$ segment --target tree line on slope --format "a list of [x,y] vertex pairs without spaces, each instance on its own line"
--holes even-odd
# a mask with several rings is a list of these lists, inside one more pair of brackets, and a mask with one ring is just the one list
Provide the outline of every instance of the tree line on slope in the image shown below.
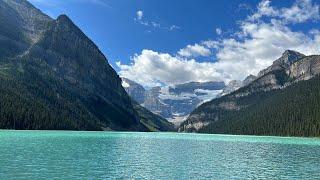
[[250,99],[255,99],[256,103],[246,108],[235,111],[224,111],[223,114],[218,121],[212,123],[200,130],[200,132],[205,133],[237,134],[260,135],[298,136],[320,136],[320,76],[315,77],[315,78],[297,83],[284,89],[273,90],[268,92],[260,92],[250,95]]

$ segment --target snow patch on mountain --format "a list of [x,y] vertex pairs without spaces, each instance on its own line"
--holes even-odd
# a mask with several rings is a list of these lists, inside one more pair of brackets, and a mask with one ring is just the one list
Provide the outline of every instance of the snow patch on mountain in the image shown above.
[[131,97],[136,100],[138,97],[140,101],[144,96],[144,101],[139,103],[143,106],[154,113],[158,114],[177,125],[184,121],[191,112],[197,107],[201,104],[217,97],[217,95],[221,94],[226,85],[222,82],[191,82],[184,84],[180,84],[172,86],[154,87],[150,89],[141,88],[142,86],[131,80],[123,78],[123,86]]
[[122,86],[125,88],[129,88],[130,86],[129,82],[128,84],[124,79],[122,82]]

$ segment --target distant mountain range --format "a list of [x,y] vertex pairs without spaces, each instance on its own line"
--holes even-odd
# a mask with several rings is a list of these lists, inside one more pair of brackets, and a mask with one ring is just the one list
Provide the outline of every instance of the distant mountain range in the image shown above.
[[177,126],[187,119],[188,115],[196,108],[203,103],[211,100],[228,94],[248,84],[258,77],[251,75],[242,81],[238,80],[234,80],[230,81],[227,85],[223,82],[192,82],[170,86],[160,87],[155,87],[146,90],[143,86],[134,81],[123,77],[122,80],[122,85],[130,96],[137,102],[144,107],[152,112],[161,116],[172,122]]
[[261,71],[257,77],[251,76],[249,81],[242,87],[226,95],[203,104],[194,110],[183,124],[180,126],[179,131],[192,132],[215,133],[240,134],[267,135],[298,136],[320,136],[320,56],[316,55],[310,56],[306,56],[298,52],[288,50],[269,67]]
[[257,76],[251,75],[242,81],[218,82],[192,82],[171,86],[146,89],[138,83],[128,79],[119,77],[100,50],[66,15],[62,15],[55,19],[50,18],[25,0],[0,0],[0,129],[61,130],[110,130],[133,131],[174,131],[174,122],[181,132],[220,133],[235,134],[298,136],[320,136],[320,55],[306,56],[296,51],[288,50],[269,67],[261,71]]
[[181,123],[197,106],[206,101],[212,100],[214,98],[218,95],[222,93],[225,86],[224,82],[192,82],[183,84],[179,84],[174,86],[162,87],[155,87],[147,90],[141,85],[131,80],[122,77],[122,84],[125,89],[130,96],[144,107],[154,113],[158,114],[163,117],[176,124]]
[[56,20],[49,17],[24,0],[0,0],[0,109],[0,129],[51,129],[74,130],[122,130],[141,131],[172,130],[173,126],[164,119],[141,107],[131,100],[121,85],[121,80],[112,68],[103,54],[99,49],[66,15],[61,15]]

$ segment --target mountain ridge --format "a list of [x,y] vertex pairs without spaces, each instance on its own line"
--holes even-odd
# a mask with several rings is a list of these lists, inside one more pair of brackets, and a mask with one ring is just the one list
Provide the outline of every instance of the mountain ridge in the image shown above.
[[127,92],[134,100],[138,102],[147,109],[165,118],[171,122],[175,123],[175,125],[179,125],[190,112],[200,104],[208,100],[215,98],[215,96],[219,94],[225,86],[224,82],[192,82],[162,87],[154,87],[150,89],[146,89],[141,85],[133,81],[126,78],[122,77],[122,84]]
[[[185,122],[180,126],[179,131],[201,131],[201,129],[205,129],[208,125],[212,126],[221,122],[226,118],[228,113],[243,111],[254,106],[259,103],[259,97],[262,98],[261,101],[266,101],[269,99],[268,92],[272,92],[276,90],[282,91],[281,90],[305,80],[313,78],[320,73],[319,65],[320,61],[320,56],[314,55],[308,56],[292,51],[284,51],[283,56],[278,59],[270,66],[260,72],[257,78],[247,85],[235,91],[216,99],[202,105],[193,111]],[[301,73],[304,68],[306,73]],[[294,56],[288,56],[291,52]],[[290,61],[287,57],[293,57]],[[236,115],[241,117],[241,113]]]
[[0,128],[11,129],[41,129],[74,130],[96,130],[151,131],[142,121],[147,113],[149,118],[157,118],[150,112],[138,113],[130,98],[121,85],[121,80],[109,63],[104,55],[90,38],[85,35],[72,21],[67,15],[60,15],[57,19],[53,19],[46,15],[24,0],[0,0],[0,8],[4,10],[0,14],[0,19],[6,19],[0,22],[1,28],[12,23],[20,36],[12,36],[7,29],[0,32],[0,42],[5,53],[0,58],[0,78],[2,82],[0,89],[1,93],[0,100]]

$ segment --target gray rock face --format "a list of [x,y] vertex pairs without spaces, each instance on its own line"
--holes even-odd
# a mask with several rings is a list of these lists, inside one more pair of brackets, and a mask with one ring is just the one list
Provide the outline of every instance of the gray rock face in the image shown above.
[[125,89],[126,91],[130,96],[132,98],[138,103],[141,104],[145,102],[146,91],[143,86],[135,82],[125,78],[122,78],[122,85]]
[[[95,100],[109,103],[121,109],[120,111],[124,112],[123,115],[128,114],[129,116],[122,118],[131,118],[138,124],[137,116],[131,104],[131,101],[127,94],[121,85],[121,80],[116,73],[108,63],[106,58],[96,45],[65,15],[61,15],[55,21],[51,22],[48,28],[39,40],[30,50],[30,55],[42,59],[63,79],[71,86],[76,87],[81,91],[88,93],[85,95],[89,97],[93,96]],[[47,55],[44,58],[43,55]]]
[[306,56],[305,55],[295,51],[290,50],[286,50],[279,59],[275,60],[271,66],[259,72],[258,77],[261,77],[268,73],[272,71],[285,69],[289,67],[292,64],[302,58]]
[[134,99],[139,100],[144,99],[144,101],[140,103],[143,106],[154,113],[158,114],[167,119],[173,122],[179,121],[179,123],[191,112],[199,105],[204,102],[212,99],[222,92],[222,89],[225,88],[225,84],[222,82],[193,82],[167,87],[155,87],[148,90],[142,89],[142,86],[130,80],[123,79],[123,85],[130,96]]
[[[241,83],[233,83],[241,86],[238,90],[232,91],[230,89],[226,95],[204,104],[195,109],[184,123],[180,126],[179,131],[185,131],[190,132],[195,131],[209,123],[219,120],[221,112],[226,111],[236,111],[249,106],[257,99],[252,99],[251,101],[241,102],[239,99],[246,97],[256,92],[266,92],[275,89],[279,89],[287,87],[296,82],[309,79],[320,73],[320,56],[307,56],[294,51],[288,50],[283,53],[282,57],[278,59],[269,67],[263,70],[259,73],[258,77],[250,76],[240,84]],[[238,86],[230,86],[234,88]],[[199,124],[203,125],[200,128]]]
[[25,34],[32,42],[36,42],[40,38],[42,34],[46,29],[47,26],[49,22],[53,21],[53,19],[48,16],[44,14],[39,10],[37,9],[28,2],[24,0],[1,0],[12,8],[13,12],[14,10],[19,16],[14,18],[18,19],[17,20],[16,23],[17,23],[22,27]]
[[314,56],[310,56],[303,59],[303,61],[299,61],[291,65],[289,69],[287,71],[287,75],[288,73],[290,77],[295,79],[295,81],[306,80],[310,79],[311,78],[320,73],[320,56],[316,56],[316,55]]
[[[61,15],[55,20],[44,14],[25,0],[0,0],[0,96],[0,109],[7,109],[0,112],[0,128],[37,129],[59,129],[82,130],[121,130],[144,131],[150,130],[147,126],[150,118],[155,117],[156,121],[151,122],[158,125],[150,125],[155,129],[161,125],[162,120],[143,109],[132,105],[132,101],[121,84],[121,80],[108,62],[106,58],[95,44],[65,15]],[[144,114],[139,116],[138,111]],[[14,118],[16,123],[11,123]]]
[[228,83],[223,89],[222,93],[221,93],[216,97],[219,97],[224,96],[233,92],[237,90],[242,87],[246,86],[252,82],[253,81],[257,79],[257,77],[253,75],[250,75],[246,77],[243,81],[237,80],[233,80]]
[[162,101],[161,100],[159,97],[161,93],[161,87],[155,87],[147,91],[146,92],[145,97],[145,101],[141,104],[145,107],[151,111],[155,113],[160,115],[165,118],[169,118],[172,114],[172,110],[170,106]]
[[241,87],[242,87],[243,84],[242,81],[236,80],[232,80],[232,82],[231,80],[223,90],[221,94],[219,94],[219,97],[222,96],[226,95],[232,92],[233,92]]
[[242,86],[246,86],[252,82],[253,81],[257,79],[257,77],[253,75],[251,75],[247,76],[244,80],[243,79]]

